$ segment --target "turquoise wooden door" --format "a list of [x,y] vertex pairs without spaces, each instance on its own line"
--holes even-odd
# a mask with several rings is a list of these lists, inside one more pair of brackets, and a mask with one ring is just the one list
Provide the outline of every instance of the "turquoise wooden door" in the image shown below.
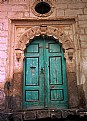
[[64,58],[64,54],[61,46],[59,42],[58,44],[52,37],[37,37],[33,39],[33,40],[26,48],[25,52],[24,69],[24,75],[23,94],[23,109],[29,109],[54,108],[67,108],[68,106],[67,100],[68,100],[67,94],[67,90],[66,71],[66,63]]

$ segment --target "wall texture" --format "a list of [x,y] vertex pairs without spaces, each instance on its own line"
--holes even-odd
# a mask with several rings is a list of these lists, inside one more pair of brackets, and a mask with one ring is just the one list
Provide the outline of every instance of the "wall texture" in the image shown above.
[[[12,81],[13,79],[14,71],[13,71],[16,66],[19,66],[20,63],[13,64],[13,54],[15,54],[10,52],[14,51],[10,48],[15,48],[14,46],[17,41],[16,40],[20,38],[20,37],[25,31],[31,27],[32,22],[27,25],[27,19],[28,21],[28,22],[32,20],[33,22],[37,20],[37,21],[45,19],[46,20],[60,20],[59,26],[60,25],[62,26],[61,21],[69,20],[69,25],[67,23],[67,27],[62,27],[62,32],[63,30],[67,35],[71,36],[70,37],[73,41],[75,48],[75,58],[76,66],[75,66],[78,90],[79,103],[79,107],[87,107],[87,0],[44,0],[52,3],[52,10],[53,8],[52,14],[51,14],[48,16],[40,17],[34,14],[34,11],[32,10],[36,1],[41,1],[39,0],[0,0],[0,106],[1,108],[4,107],[5,100],[5,96],[8,96],[9,94],[8,90],[4,87],[6,87],[6,82],[8,81]],[[10,90],[10,97],[16,93],[14,87],[14,90],[12,90],[13,86],[13,84],[10,84],[11,89]],[[74,18],[74,22],[71,27],[69,26],[70,24],[70,20],[72,21]],[[16,23],[17,20],[19,27],[15,24],[15,26],[14,23]],[[24,28],[22,23],[23,23],[26,25]],[[22,22],[21,24],[19,23]],[[14,42],[13,40],[14,38]]]

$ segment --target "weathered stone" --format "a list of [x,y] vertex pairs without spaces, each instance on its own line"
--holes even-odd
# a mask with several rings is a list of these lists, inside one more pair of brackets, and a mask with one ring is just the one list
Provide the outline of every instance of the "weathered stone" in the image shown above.
[[67,4],[55,4],[56,8],[61,9],[66,9],[67,8]]
[[12,120],[13,118],[13,121],[23,121],[22,113],[18,113],[20,112],[16,113],[13,113],[12,119],[10,118],[8,119]]
[[72,10],[70,9],[66,9],[65,12],[65,16],[71,16],[69,17],[74,16],[76,16],[80,14],[83,14],[83,10],[81,9],[75,9],[77,10],[73,9]]
[[0,43],[4,44],[8,44],[7,43],[8,38],[6,37],[0,37]]
[[7,53],[4,51],[0,51],[0,58],[7,58]]
[[20,12],[17,11],[13,12],[8,12],[8,18],[23,18],[23,12]]
[[5,44],[0,44],[0,51],[6,51],[7,49],[7,45]]
[[71,3],[73,4],[68,4],[68,8],[70,9],[74,9],[85,8],[85,3],[76,3],[78,4],[74,3],[75,4]]
[[87,27],[87,20],[83,20],[85,21],[79,21],[79,27]]
[[73,73],[69,72],[68,74],[67,72],[68,84],[68,88],[69,102],[69,108],[77,108],[78,106],[78,95],[77,84],[75,80],[76,80],[76,73],[75,72]]
[[87,8],[84,9],[84,14],[87,14]]
[[35,120],[36,118],[36,111],[27,111],[23,113],[23,116],[24,120]]
[[0,18],[7,18],[7,12],[0,12]]
[[79,20],[87,20],[87,15],[78,15]]
[[64,16],[64,10],[57,9],[57,16],[59,17],[60,16]]
[[86,45],[87,42],[85,41],[83,42],[81,42],[81,46],[84,50],[85,49],[87,48],[87,43]]
[[87,49],[82,49],[82,54],[84,58],[84,56],[87,57]]
[[87,35],[83,35],[85,34],[81,35],[80,36],[80,40],[83,41],[87,41]]
[[62,118],[62,114],[61,110],[56,110],[58,111],[52,110],[50,113],[51,119],[58,119]]
[[38,110],[37,113],[37,117],[38,119],[42,118],[46,118],[50,117],[50,111],[48,110]]
[[79,107],[81,108],[85,108],[86,102],[85,97],[85,93],[83,88],[83,84],[79,85],[78,86],[78,90],[79,90],[78,94],[79,102]]
[[0,36],[3,37],[7,37],[8,35],[8,31],[0,31]]
[[79,31],[80,34],[85,34],[85,29],[83,28],[82,27]]
[[4,108],[5,106],[4,107],[5,103],[5,95],[4,90],[0,89],[0,110]]

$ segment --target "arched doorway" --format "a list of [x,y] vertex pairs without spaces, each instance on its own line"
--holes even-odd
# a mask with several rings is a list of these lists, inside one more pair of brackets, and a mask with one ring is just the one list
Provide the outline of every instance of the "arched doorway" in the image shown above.
[[54,108],[67,108],[68,106],[68,101],[67,88],[66,69],[66,61],[65,61],[63,49],[61,44],[52,37],[46,36],[37,36],[39,37],[34,37],[34,39],[32,39],[31,43],[28,44],[26,48],[24,53],[25,57],[24,64],[24,74],[23,93],[23,109],[29,109]]

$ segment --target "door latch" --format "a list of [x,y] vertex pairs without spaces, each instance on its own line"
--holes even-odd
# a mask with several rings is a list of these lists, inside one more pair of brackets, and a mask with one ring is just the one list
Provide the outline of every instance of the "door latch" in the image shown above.
[[41,67],[41,73],[44,73],[44,69],[45,68]]

